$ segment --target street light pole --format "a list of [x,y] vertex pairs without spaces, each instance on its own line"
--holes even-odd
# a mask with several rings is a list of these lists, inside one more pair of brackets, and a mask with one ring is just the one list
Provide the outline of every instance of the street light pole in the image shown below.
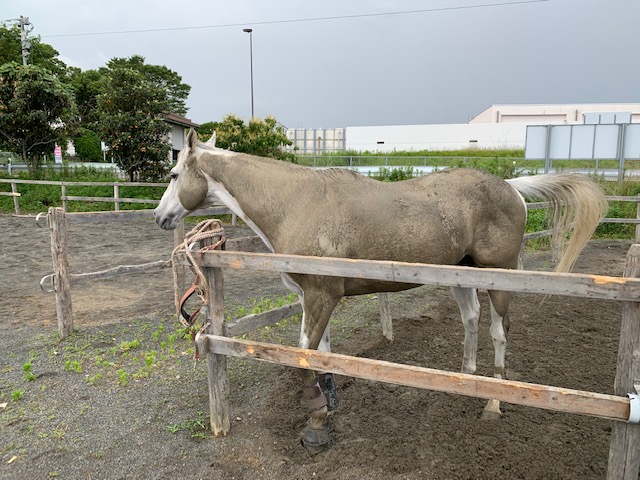
[[253,71],[252,48],[252,28],[245,28],[242,32],[249,33],[250,39],[250,64],[251,86],[251,118],[254,118],[254,96],[253,75]]

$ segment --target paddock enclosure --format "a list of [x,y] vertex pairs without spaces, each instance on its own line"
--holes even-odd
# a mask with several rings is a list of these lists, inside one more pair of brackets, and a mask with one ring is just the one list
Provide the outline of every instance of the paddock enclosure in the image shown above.
[[[19,443],[20,424],[8,424],[3,417],[3,457],[9,455],[0,465],[0,476],[37,467],[69,473],[68,478],[82,478],[81,472],[116,472],[115,479],[137,472],[155,472],[159,477],[180,472],[212,478],[369,478],[605,478],[612,421],[504,404],[505,416],[497,422],[480,422],[477,418],[483,406],[482,400],[341,376],[337,380],[343,403],[336,412],[335,443],[329,451],[310,460],[291,437],[305,419],[304,407],[296,405],[298,377],[285,368],[229,358],[230,371],[249,369],[251,374],[230,377],[231,433],[225,438],[197,440],[167,432],[165,418],[175,415],[176,404],[190,404],[194,410],[207,410],[206,363],[202,361],[194,371],[191,361],[169,387],[160,388],[161,374],[114,392],[98,392],[60,369],[34,383],[53,382],[46,397],[65,411],[73,398],[77,408],[90,402],[107,402],[111,410],[73,416],[61,440],[65,448],[45,448],[32,458],[28,451],[9,465],[10,442]],[[514,295],[506,377],[516,380],[608,394],[613,393],[621,312],[618,301],[524,294]],[[339,305],[332,331],[335,352],[387,361],[458,372],[461,360],[463,331],[456,305],[445,287],[423,287],[390,297],[394,342],[387,341],[381,333],[377,298],[346,299]],[[31,220],[3,217],[2,254],[8,274],[3,275],[3,338],[10,355],[2,360],[2,367],[21,366],[42,333],[56,331],[54,298],[39,292],[39,277],[52,270],[48,229],[37,230]],[[169,315],[173,312],[170,274],[166,273],[124,277],[79,285],[73,291],[75,324],[79,335],[98,329],[109,330],[136,317]],[[151,221],[141,220],[133,222],[89,225],[69,224],[70,273],[101,270],[120,264],[136,264],[166,259],[172,247],[172,234],[158,231]],[[575,267],[578,272],[621,276],[631,241],[592,241]],[[225,300],[256,298],[268,293],[285,293],[277,274],[225,271]],[[491,375],[492,349],[488,333],[488,306],[484,300],[479,345],[479,374]],[[526,254],[524,267],[547,271],[552,269],[549,251]],[[282,343],[296,345],[298,324],[293,322],[282,328]],[[51,436],[35,438],[29,450],[54,442]],[[96,456],[89,449],[106,440],[108,454]],[[117,419],[105,432],[99,433],[105,415]],[[64,400],[62,385],[68,383],[73,396]],[[265,340],[261,333],[250,339]],[[98,437],[95,441],[83,426]]]

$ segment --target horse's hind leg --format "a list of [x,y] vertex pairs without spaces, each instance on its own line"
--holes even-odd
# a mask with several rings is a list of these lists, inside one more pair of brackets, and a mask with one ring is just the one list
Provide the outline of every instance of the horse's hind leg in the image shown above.
[[[489,292],[491,307],[491,324],[490,331],[493,343],[495,355],[494,362],[495,367],[494,372],[495,377],[499,379],[505,378],[505,360],[507,340],[506,336],[509,326],[508,308],[510,300],[510,292],[490,290]],[[498,418],[501,414],[499,400],[489,400],[483,411],[482,419],[493,419]]]
[[[301,441],[309,453],[314,454],[323,450],[330,442],[330,430],[327,421],[328,412],[333,403],[337,403],[337,398],[328,398],[323,389],[334,388],[333,383],[327,385],[328,378],[319,379],[316,371],[301,369],[299,371],[304,384],[304,398],[307,404],[309,415],[308,424],[302,432]],[[303,317],[299,344],[301,348],[317,349],[329,349],[329,331],[327,327],[332,311],[342,295],[338,292],[332,292],[330,287],[320,289],[306,289],[302,298],[303,310]]]
[[465,332],[462,371],[463,373],[474,374],[476,370],[477,345],[478,339],[478,326],[480,314],[480,306],[477,295],[477,290],[473,288],[451,287],[452,293],[459,307]]

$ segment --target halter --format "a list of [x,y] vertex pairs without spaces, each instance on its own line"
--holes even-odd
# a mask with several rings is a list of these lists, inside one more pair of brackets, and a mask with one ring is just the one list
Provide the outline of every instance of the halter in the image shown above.
[[[171,256],[174,284],[174,297],[176,302],[178,318],[183,326],[190,329],[193,325],[202,308],[206,306],[208,295],[208,284],[203,272],[193,256],[192,251],[195,244],[207,238],[221,237],[216,243],[199,249],[198,253],[216,249],[224,250],[226,239],[220,220],[214,219],[201,221],[190,231],[186,234],[183,242],[174,248]],[[177,265],[176,258],[179,253],[184,253],[195,276],[193,284],[185,293],[179,301],[178,280]],[[185,304],[194,294],[199,297],[201,304],[191,315],[185,310]]]

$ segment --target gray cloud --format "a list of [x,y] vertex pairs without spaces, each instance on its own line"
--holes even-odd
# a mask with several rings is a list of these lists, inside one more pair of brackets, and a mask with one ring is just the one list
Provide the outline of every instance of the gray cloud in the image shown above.
[[149,1],[59,0],[20,2],[0,0],[5,19],[27,15],[44,41],[54,46],[68,63],[85,68],[98,68],[114,56],[144,55],[149,63],[163,64],[179,73],[192,88],[189,115],[196,123],[219,119],[228,112],[250,117],[249,39],[242,26],[108,35],[57,37],[65,33],[118,31],[206,25],[239,24],[253,28],[255,101],[256,116],[273,115],[287,127],[338,127],[345,126],[463,122],[494,103],[640,102],[640,91],[637,87],[640,65],[633,57],[640,6],[638,0],[551,0],[547,2],[397,15],[257,25],[267,21],[489,4],[482,0],[386,1],[318,2],[241,0],[232,2],[196,0],[184,3]]

